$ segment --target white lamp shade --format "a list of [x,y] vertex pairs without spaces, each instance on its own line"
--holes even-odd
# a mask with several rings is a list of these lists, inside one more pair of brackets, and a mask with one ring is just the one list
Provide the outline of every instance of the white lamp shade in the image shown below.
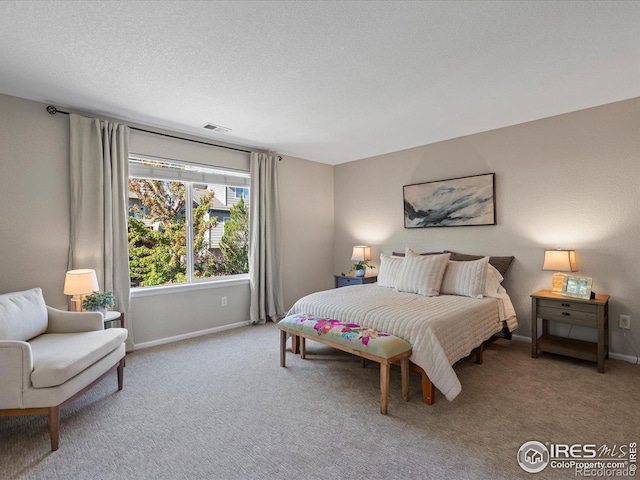
[[367,261],[371,260],[371,250],[369,246],[354,246],[353,248],[351,260],[354,261]]
[[66,272],[64,288],[64,295],[81,295],[90,293],[99,290],[99,286],[95,270],[91,269],[80,269]]
[[577,272],[577,266],[575,258],[575,250],[545,250],[545,254],[543,266],[543,270],[559,272],[567,271],[570,272]]

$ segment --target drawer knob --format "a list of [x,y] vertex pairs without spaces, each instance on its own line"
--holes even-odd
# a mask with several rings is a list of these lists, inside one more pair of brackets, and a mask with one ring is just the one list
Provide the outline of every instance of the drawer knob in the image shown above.
[[562,315],[565,316],[569,316],[572,315],[568,312],[562,312]]
[[570,307],[571,305],[567,303],[562,303],[561,305],[564,307]]

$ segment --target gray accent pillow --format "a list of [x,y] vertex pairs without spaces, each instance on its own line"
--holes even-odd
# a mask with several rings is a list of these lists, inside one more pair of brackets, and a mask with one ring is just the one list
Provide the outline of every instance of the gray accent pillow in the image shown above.
[[[514,256],[506,256],[502,257],[489,257],[489,263],[495,267],[504,278],[511,264],[514,259]],[[485,256],[479,255],[472,255],[466,254],[445,250],[444,253],[450,253],[451,255],[450,261],[472,261],[481,259]]]

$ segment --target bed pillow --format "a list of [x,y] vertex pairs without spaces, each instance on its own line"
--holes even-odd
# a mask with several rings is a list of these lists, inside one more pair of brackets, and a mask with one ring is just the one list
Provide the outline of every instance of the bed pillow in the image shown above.
[[501,288],[501,283],[504,279],[498,271],[493,265],[489,264],[487,267],[487,272],[485,286],[484,297],[490,297],[501,298],[502,296],[500,292]]
[[482,298],[485,291],[486,280],[487,276],[487,266],[489,261],[489,257],[485,257],[474,261],[449,261],[442,281],[442,285],[440,290],[442,294],[459,295],[474,298]]
[[[505,276],[514,258],[513,256],[509,256],[499,257],[493,256],[489,258],[489,263],[494,266],[503,277]],[[446,250],[443,252],[451,254],[451,260],[456,261],[471,261],[478,260],[484,257],[481,255],[473,255],[465,254]]]
[[422,256],[407,248],[398,280],[396,290],[400,292],[415,293],[425,296],[435,296],[439,295],[441,283],[450,257],[449,254]]
[[404,260],[404,258],[393,256],[388,256],[384,254],[380,254],[380,266],[378,272],[378,276],[377,280],[378,286],[396,288]]

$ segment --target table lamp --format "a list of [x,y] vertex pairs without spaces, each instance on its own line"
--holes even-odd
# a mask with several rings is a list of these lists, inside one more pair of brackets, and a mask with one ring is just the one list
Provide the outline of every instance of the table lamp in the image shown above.
[[354,246],[352,251],[352,255],[351,260],[357,263],[354,266],[359,265],[363,268],[356,268],[356,276],[364,276],[366,269],[366,262],[371,261],[371,248],[368,246]]
[[559,293],[563,292],[566,281],[566,275],[560,272],[576,272],[577,269],[574,250],[555,249],[557,250],[545,250],[543,269],[545,271],[555,271],[552,281],[552,291]]
[[78,312],[82,312],[82,304],[83,296],[92,292],[99,290],[99,287],[95,270],[91,269],[80,269],[68,271],[66,274],[64,286],[64,294],[73,296],[71,300],[71,311]]

